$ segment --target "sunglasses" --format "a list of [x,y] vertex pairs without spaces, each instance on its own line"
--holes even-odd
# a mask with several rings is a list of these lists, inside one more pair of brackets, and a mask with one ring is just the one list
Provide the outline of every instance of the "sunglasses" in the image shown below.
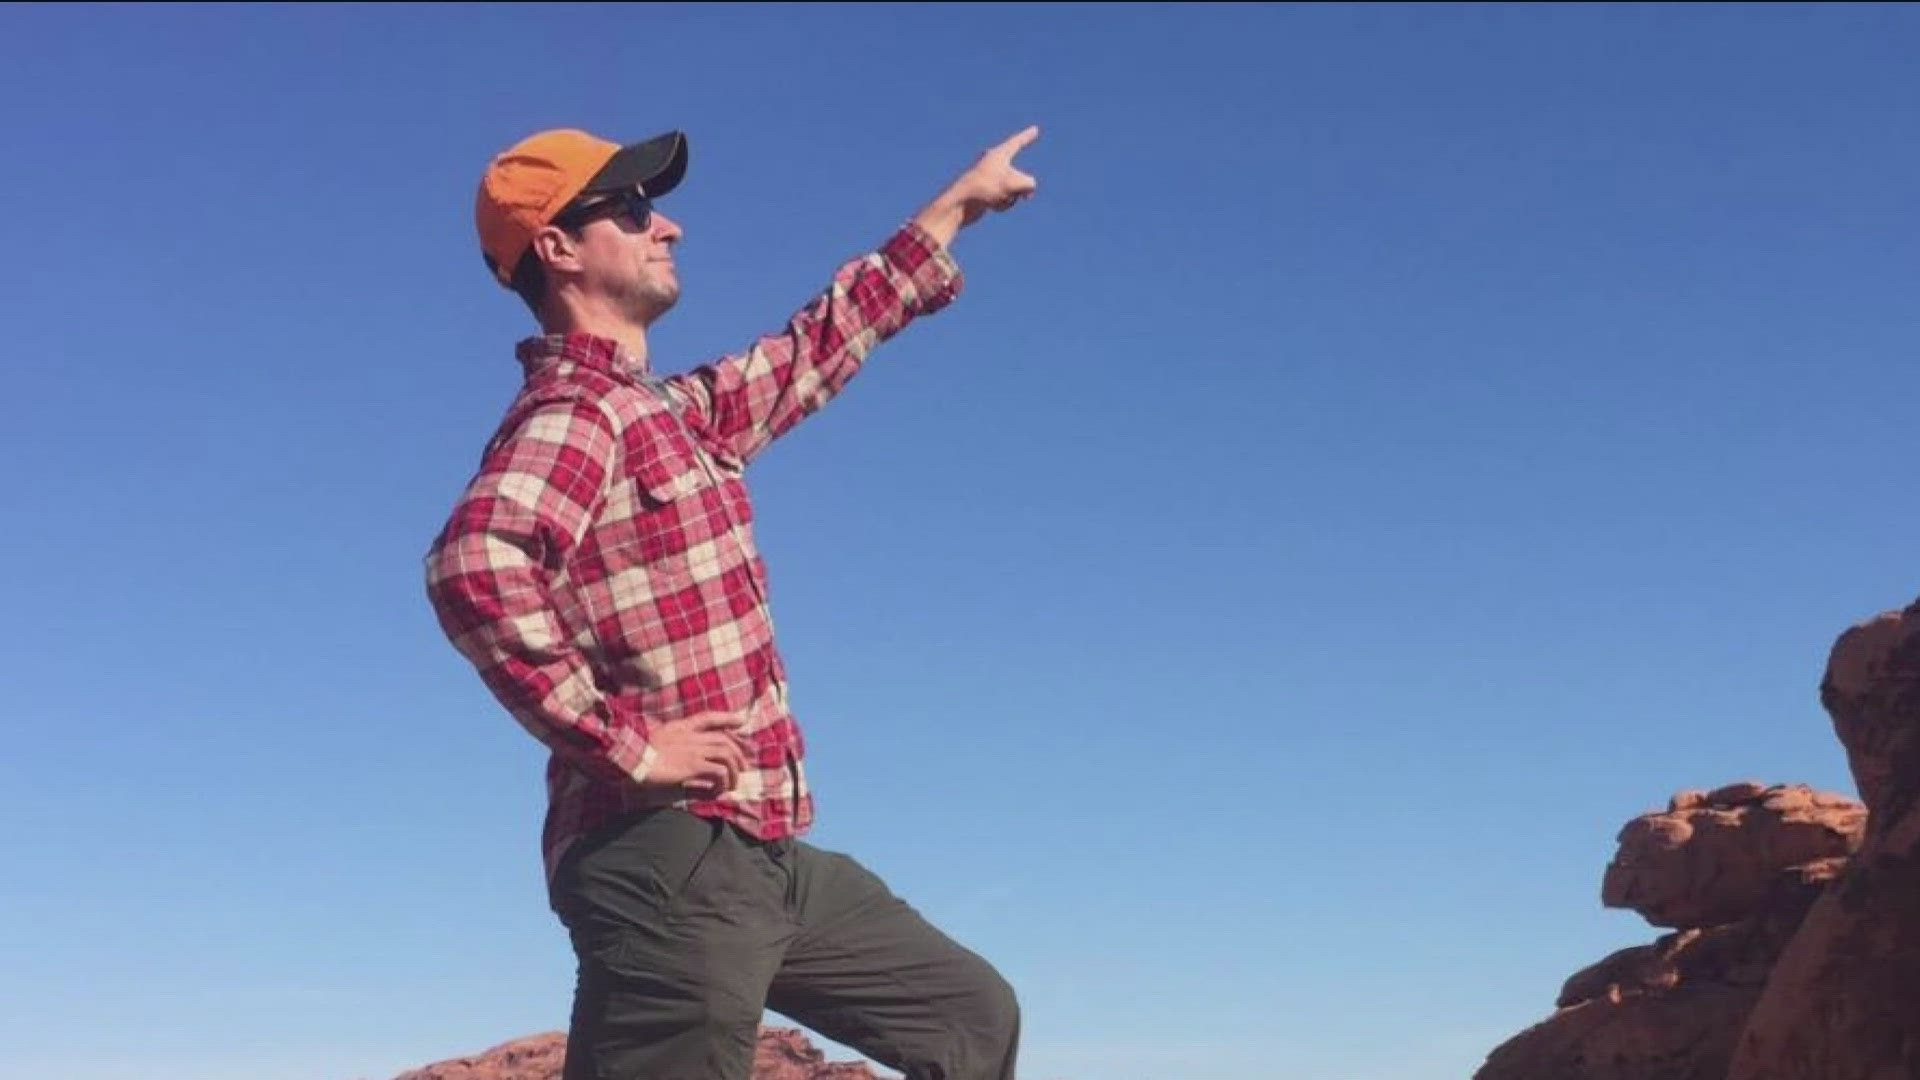
[[604,217],[625,216],[631,220],[637,230],[646,230],[651,223],[652,202],[639,188],[626,188],[607,193],[608,197],[566,208],[553,218],[553,223],[571,231],[575,231],[592,221]]

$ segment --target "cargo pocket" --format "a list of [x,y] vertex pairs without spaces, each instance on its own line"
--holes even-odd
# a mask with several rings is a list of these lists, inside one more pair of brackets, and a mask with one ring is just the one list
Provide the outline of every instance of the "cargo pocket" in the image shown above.
[[590,850],[583,851],[569,870],[568,922],[591,938],[602,939],[623,928],[656,928],[674,915],[677,903],[696,883],[718,841],[721,824],[675,809],[648,810],[625,821],[612,835],[596,840]]

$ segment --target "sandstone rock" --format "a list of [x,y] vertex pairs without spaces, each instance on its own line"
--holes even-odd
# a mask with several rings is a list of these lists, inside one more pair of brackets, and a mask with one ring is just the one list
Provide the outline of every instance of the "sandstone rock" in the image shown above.
[[1840,795],[1747,783],[1675,794],[1666,811],[1629,822],[1602,891],[1607,904],[1633,907],[1654,922],[1687,927],[1648,946],[1623,950],[1567,980],[1555,1015],[1497,1049],[1477,1076],[1481,1080],[1908,1080],[1920,1077],[1920,846],[1920,603],[1853,627],[1835,643],[1821,691],[1866,807]]
[[1674,811],[1685,810],[1705,806],[1707,802],[1707,792],[1700,790],[1687,790],[1675,794],[1669,801],[1668,811]]
[[[513,1040],[475,1056],[444,1061],[402,1074],[395,1080],[561,1080],[565,1056],[565,1034],[554,1032]],[[751,1080],[879,1080],[876,1074],[863,1063],[829,1062],[798,1028],[762,1028],[759,1033]]]
[[557,1080],[561,1075],[565,1054],[565,1034],[553,1032],[518,1039],[494,1047],[478,1055],[444,1061],[401,1074],[396,1080]]
[[1750,917],[1763,910],[1782,873],[1801,864],[1846,856],[1857,848],[1865,828],[1866,808],[1842,796],[1816,792],[1804,785],[1770,786],[1745,781],[1706,792],[1684,792],[1674,795],[1668,811],[1636,817],[1620,831],[1618,851],[1603,878],[1602,899],[1606,906],[1632,908],[1654,925],[1677,928],[1714,926]]
[[1884,613],[1843,633],[1831,651],[1820,694],[1847,756],[1860,796],[1870,808],[1886,805],[1900,763],[1911,766],[1915,743],[1912,719],[1920,710],[1916,702],[1916,682],[1920,680],[1920,634],[1916,634],[1913,607],[1905,611]]
[[1760,915],[1716,927],[1688,929],[1664,936],[1651,945],[1622,950],[1572,976],[1563,987],[1555,1014],[1494,1050],[1474,1080],[1723,1080],[1740,1032],[1765,983],[1775,960],[1834,873],[1834,865],[1824,862],[1784,870],[1769,884]]
[[1830,657],[1821,696],[1846,751],[1853,776],[1872,814],[1859,852],[1819,900],[1779,960],[1740,1037],[1728,1080],[1906,1080],[1920,1075],[1920,875],[1920,604],[1857,625],[1839,638]]
[[1596,997],[1561,1011],[1494,1050],[1473,1080],[1725,1080],[1726,1065],[1739,1030],[1759,989],[1703,983],[1676,986],[1659,993]]
[[875,1080],[875,1074],[864,1064],[847,1062],[827,1063],[823,1054],[797,1029],[762,1029],[756,1052],[753,1080]]
[[1768,790],[1767,785],[1753,781],[1740,781],[1715,789],[1706,796],[1706,803],[1713,806],[1735,807],[1760,799]]
[[1743,782],[1714,789],[1677,792],[1665,812],[1643,815],[1627,824],[1603,884],[1603,899],[1611,906],[1631,906],[1653,921],[1682,927],[1649,945],[1621,950],[1566,980],[1553,1015],[1494,1050],[1475,1080],[1724,1080],[1739,1037],[1778,959],[1826,888],[1841,874],[1864,829],[1866,812],[1856,801],[1804,787]]

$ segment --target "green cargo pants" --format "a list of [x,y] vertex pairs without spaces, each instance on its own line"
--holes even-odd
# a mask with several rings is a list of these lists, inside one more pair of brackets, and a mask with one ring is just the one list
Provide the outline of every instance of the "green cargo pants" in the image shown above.
[[763,1006],[903,1072],[908,1080],[1013,1080],[1019,1015],[1012,989],[990,965],[937,930],[853,859],[792,840],[760,842],[726,824],[667,808],[625,818],[576,844],[555,876],[554,903],[571,936],[580,967],[563,1080],[748,1080]]

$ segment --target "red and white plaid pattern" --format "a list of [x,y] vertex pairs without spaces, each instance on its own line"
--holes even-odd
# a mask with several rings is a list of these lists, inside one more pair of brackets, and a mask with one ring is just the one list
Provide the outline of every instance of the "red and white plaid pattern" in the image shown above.
[[840,267],[827,291],[750,349],[677,376],[656,380],[615,342],[582,334],[529,339],[518,347],[527,379],[427,559],[428,591],[443,629],[513,716],[553,751],[546,771],[550,802],[542,847],[549,876],[573,840],[616,815],[650,805],[637,785],[653,765],[650,726],[711,710],[741,716],[751,749],[749,771],[721,798],[674,803],[699,815],[724,818],[764,840],[799,835],[813,820],[801,732],[789,711],[786,678],[768,612],[765,569],[751,535],[752,509],[741,474],[756,453],[838,392],[877,343],[955,298],[962,282],[951,257],[911,224],[872,253]]

